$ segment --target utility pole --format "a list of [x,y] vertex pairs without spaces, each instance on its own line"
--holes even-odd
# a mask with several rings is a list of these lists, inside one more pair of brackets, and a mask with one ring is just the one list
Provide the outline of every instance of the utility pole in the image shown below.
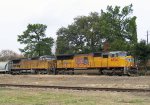
[[149,36],[148,38],[149,34],[147,29],[147,43],[148,45],[148,40]]

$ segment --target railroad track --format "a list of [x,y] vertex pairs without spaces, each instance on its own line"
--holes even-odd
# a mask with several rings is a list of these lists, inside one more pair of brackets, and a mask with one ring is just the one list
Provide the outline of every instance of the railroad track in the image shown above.
[[13,87],[28,88],[43,88],[56,89],[60,89],[75,90],[81,90],[96,91],[108,91],[123,92],[150,92],[150,89],[136,89],[122,88],[101,88],[87,87],[78,87],[64,86],[52,86],[38,85],[26,85],[12,84],[0,84],[0,87]]

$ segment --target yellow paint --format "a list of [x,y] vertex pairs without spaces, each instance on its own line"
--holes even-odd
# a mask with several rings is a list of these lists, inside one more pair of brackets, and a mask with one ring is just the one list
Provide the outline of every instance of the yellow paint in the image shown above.
[[134,64],[133,58],[132,56],[112,57],[109,56],[108,58],[96,57],[95,57],[91,54],[79,54],[81,55],[76,55],[72,58],[74,59],[58,60],[53,60],[49,61],[45,60],[22,60],[19,64],[15,64],[13,65],[13,69],[47,69],[53,67],[55,67],[59,69],[65,69],[69,68],[67,69],[76,68],[121,68],[119,67],[123,68],[126,67],[130,68],[131,67],[135,67],[135,62]]

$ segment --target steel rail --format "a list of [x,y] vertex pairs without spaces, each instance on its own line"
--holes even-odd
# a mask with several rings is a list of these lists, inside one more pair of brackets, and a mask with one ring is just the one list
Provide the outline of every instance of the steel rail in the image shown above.
[[59,89],[74,90],[81,90],[96,91],[106,91],[121,92],[150,92],[150,89],[140,89],[126,88],[102,88],[88,87],[80,87],[66,86],[53,86],[39,85],[27,85],[13,84],[0,84],[0,87],[13,87],[28,88],[42,88],[55,89]]

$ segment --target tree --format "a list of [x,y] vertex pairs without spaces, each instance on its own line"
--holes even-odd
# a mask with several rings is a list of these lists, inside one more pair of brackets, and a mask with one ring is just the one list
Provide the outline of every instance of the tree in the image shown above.
[[0,51],[0,61],[6,61],[19,58],[20,58],[24,56],[20,55],[13,51],[9,50],[4,50]]
[[141,61],[141,63],[143,63],[144,67],[145,65],[145,67],[147,71],[147,66],[146,65],[148,61],[149,58],[150,60],[150,44],[146,44],[146,41],[145,40],[141,40],[139,44],[138,42],[135,47],[134,55],[135,55],[137,59]]
[[98,17],[100,17],[98,13],[96,12],[92,12],[94,13],[90,13],[90,15],[86,17],[87,16],[75,18],[75,23],[78,28],[78,36],[80,36],[79,39],[80,39],[80,43],[83,43],[83,47],[81,49],[83,53],[94,52],[96,52],[100,50],[101,49],[102,41],[103,36],[102,35],[100,27],[101,27],[100,18]]
[[[63,27],[62,28],[61,27],[57,33],[58,37],[57,36],[56,46],[57,44],[56,49],[56,54],[64,54],[64,51],[67,55],[68,54],[70,50],[69,45],[69,40],[71,40],[67,37],[68,35],[67,33],[68,31],[69,30]],[[64,35],[64,33],[65,33],[65,34]]]
[[136,18],[135,16],[131,17],[131,15],[133,11],[132,7],[132,3],[131,5],[123,7],[122,10],[119,6],[115,6],[114,9],[112,6],[108,6],[107,9],[107,10],[105,13],[102,9],[101,13],[101,17],[100,18],[102,26],[101,29],[102,27],[101,31],[104,37],[104,40],[108,42],[109,42],[110,46],[110,50],[131,50],[133,47],[137,42],[137,37],[136,22]]
[[[66,28],[63,27],[58,30],[57,35],[58,35],[57,40],[57,49],[59,49],[59,50],[56,50],[57,53],[65,54],[68,53],[82,53],[95,52],[100,50],[101,48],[101,35],[98,20],[99,22],[99,18],[98,13],[91,13],[90,16],[87,17],[85,16],[78,17],[74,19],[74,23],[70,25]],[[60,51],[61,48],[62,50],[61,51],[65,51],[64,52],[60,52]],[[64,50],[63,49],[66,48],[67,46],[67,50]],[[63,38],[63,42],[62,40]],[[67,44],[64,44],[65,43]]]
[[21,48],[20,50],[24,55],[28,57],[32,57],[44,55],[48,55],[52,54],[51,50],[51,46],[52,47],[54,42],[53,38],[49,37],[46,37],[45,33],[47,26],[42,24],[30,24],[27,26],[27,30],[24,31],[22,35],[18,35],[18,42],[22,43],[20,44],[25,44],[25,46],[22,50]]
[[122,50],[129,51],[134,48],[134,46],[137,42],[136,20],[135,16],[131,17],[132,11],[133,13],[132,5],[128,5],[130,6],[126,6],[121,9],[118,5],[113,8],[112,6],[108,6],[106,12],[102,11],[101,9],[101,13],[94,12],[89,14],[88,16],[80,16],[74,19],[74,21],[72,24],[65,28],[65,27],[60,28],[57,33],[58,37],[57,38],[57,53],[65,54],[70,53],[85,53],[102,51],[103,48],[106,41],[109,45],[109,50]]

